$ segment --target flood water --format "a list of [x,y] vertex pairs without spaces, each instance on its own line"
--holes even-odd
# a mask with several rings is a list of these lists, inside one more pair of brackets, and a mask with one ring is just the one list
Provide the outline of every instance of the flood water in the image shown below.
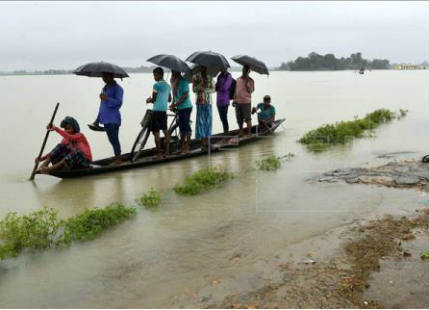
[[[269,270],[268,262],[292,244],[372,214],[392,213],[419,208],[422,197],[416,192],[346,184],[316,184],[305,181],[311,176],[340,167],[378,165],[389,161],[378,156],[386,153],[405,152],[397,158],[418,158],[429,152],[429,71],[374,71],[361,75],[351,71],[336,72],[273,72],[269,77],[253,74],[256,87],[253,104],[259,102],[265,94],[270,94],[277,111],[277,118],[287,118],[273,137],[262,138],[254,144],[214,155],[150,167],[72,180],[63,180],[48,176],[36,176],[35,183],[27,182],[45,132],[45,126],[57,101],[61,103],[56,123],[67,115],[74,116],[79,122],[92,147],[94,159],[111,156],[112,150],[105,134],[88,130],[85,124],[92,122],[98,110],[98,95],[103,83],[100,79],[72,76],[20,76],[0,77],[0,95],[3,113],[0,136],[2,155],[0,166],[0,217],[11,211],[26,213],[46,206],[58,209],[61,216],[68,217],[92,207],[118,202],[133,204],[140,195],[152,187],[162,193],[162,206],[157,210],[141,209],[136,218],[110,230],[93,241],[74,245],[65,250],[23,255],[17,259],[5,261],[0,264],[0,307],[169,307],[198,306],[200,302],[218,302],[223,296],[259,288]],[[356,114],[360,117],[378,108],[386,108],[397,111],[401,108],[410,110],[407,117],[379,127],[374,138],[364,138],[319,154],[309,152],[295,141],[307,131],[325,123],[352,119]],[[139,130],[139,123],[146,109],[145,99],[151,94],[152,78],[151,74],[135,74],[120,83],[125,90],[120,137],[123,151],[128,153]],[[171,188],[193,172],[208,165],[220,165],[235,173],[237,177],[222,188],[194,197],[178,197]],[[255,169],[255,161],[271,154],[280,156],[291,152],[296,156],[275,172],[260,172]],[[216,109],[213,109],[214,133],[221,132],[221,126]],[[50,134],[47,151],[60,141],[56,132]],[[231,108],[229,115],[231,127],[235,129],[234,112]]]

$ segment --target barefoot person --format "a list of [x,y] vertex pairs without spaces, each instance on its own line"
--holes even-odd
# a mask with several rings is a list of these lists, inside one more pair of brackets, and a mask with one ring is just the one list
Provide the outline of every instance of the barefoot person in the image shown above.
[[236,86],[233,103],[235,104],[237,122],[240,130],[240,136],[243,136],[243,122],[246,122],[247,126],[247,135],[251,135],[252,122],[251,121],[251,95],[254,91],[254,83],[253,79],[249,77],[250,68],[248,66],[244,66],[242,70],[242,76],[238,78],[236,82]]
[[212,115],[211,94],[213,91],[213,85],[211,77],[207,73],[207,67],[202,67],[201,73],[196,75],[193,81],[193,90],[196,94],[196,104],[197,108],[196,125],[196,139],[201,139],[201,148],[204,152],[208,150],[208,140],[211,136],[212,132]]
[[103,73],[102,78],[105,84],[99,97],[101,98],[99,113],[96,120],[93,124],[95,127],[99,127],[99,123],[103,124],[109,140],[113,148],[115,156],[115,164],[121,163],[121,148],[119,140],[119,128],[121,124],[121,117],[120,110],[123,100],[123,89],[114,79],[113,74],[107,73]]
[[252,114],[257,113],[255,112],[259,111],[257,115],[258,119],[259,128],[262,130],[270,130],[274,122],[275,118],[275,109],[273,105],[271,105],[271,99],[269,95],[265,95],[263,99],[263,102],[258,104],[257,107],[252,108]]
[[[155,158],[160,158],[163,156],[169,156],[170,136],[167,129],[167,112],[168,104],[171,100],[171,88],[169,84],[164,80],[164,70],[160,67],[158,67],[153,70],[154,79],[156,82],[153,87],[152,97],[150,97],[146,100],[146,104],[153,103],[152,125],[151,129],[153,133],[157,151]],[[165,138],[165,152],[163,155],[162,150],[160,134],[160,130],[162,130],[164,134]]]
[[171,82],[173,94],[173,102],[169,109],[177,110],[178,122],[180,134],[180,148],[181,154],[189,154],[190,142],[192,131],[190,124],[190,118],[192,110],[192,104],[190,99],[189,90],[189,83],[186,79],[182,77],[181,73],[176,71],[172,71],[172,75]]
[[51,126],[47,125],[47,129],[51,131],[55,131],[63,137],[63,140],[49,153],[39,158],[43,162],[37,172],[39,173],[46,174],[52,171],[66,169],[88,168],[92,160],[91,150],[88,142],[85,136],[80,131],[79,123],[73,117],[66,117],[61,123],[60,125],[63,130],[53,125]]

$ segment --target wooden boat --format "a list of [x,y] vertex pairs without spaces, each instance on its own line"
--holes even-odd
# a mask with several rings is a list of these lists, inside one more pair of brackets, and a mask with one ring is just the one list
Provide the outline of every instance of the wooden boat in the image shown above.
[[[156,159],[152,157],[157,153],[155,148],[143,150],[137,160],[131,161],[132,154],[128,153],[121,155],[123,163],[116,165],[112,165],[115,158],[111,157],[94,161],[90,168],[53,171],[49,175],[61,178],[73,178],[99,174],[116,171],[165,163],[209,154],[211,152],[220,152],[226,148],[239,147],[246,144],[257,141],[259,136],[271,135],[286,119],[280,119],[275,121],[270,131],[258,131],[257,125],[252,127],[252,136],[238,138],[238,130],[231,131],[227,134],[217,134],[212,136],[210,141],[212,146],[209,152],[201,150],[200,140],[195,139],[191,140],[190,150],[189,154],[183,155],[177,152],[172,153],[169,157]],[[171,151],[177,149],[177,142],[173,141],[170,147]]]

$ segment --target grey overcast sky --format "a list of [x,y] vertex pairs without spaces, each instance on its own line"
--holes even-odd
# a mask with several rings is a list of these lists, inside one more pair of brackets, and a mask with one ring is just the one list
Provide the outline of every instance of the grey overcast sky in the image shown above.
[[348,56],[354,52],[361,51],[364,58],[386,58],[393,62],[421,62],[429,59],[429,2],[374,2],[370,1],[352,2],[348,1],[314,2],[182,2],[0,2],[0,71],[23,69],[72,69],[88,61],[104,60],[127,66],[147,65],[146,59],[158,53],[172,53],[184,59],[195,50],[213,50],[230,57],[236,54],[250,54],[272,66],[306,55],[313,51],[323,54],[333,53],[337,56]]

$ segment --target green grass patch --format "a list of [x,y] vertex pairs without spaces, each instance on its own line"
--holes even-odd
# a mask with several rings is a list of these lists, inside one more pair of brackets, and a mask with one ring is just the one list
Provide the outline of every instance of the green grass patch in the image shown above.
[[144,193],[140,199],[140,203],[144,206],[148,208],[158,207],[160,203],[161,199],[160,193],[154,190],[155,189],[151,189],[146,193]]
[[368,114],[363,118],[359,120],[356,116],[353,121],[343,121],[332,124],[327,124],[310,131],[297,141],[304,144],[312,151],[318,152],[326,150],[329,146],[339,144],[344,144],[355,138],[363,137],[366,132],[374,129],[381,124],[388,122],[396,118],[400,118],[405,117],[408,111],[401,109],[398,116],[393,112],[386,109],[380,109]]
[[425,250],[420,253],[420,258],[423,260],[429,260],[429,250]]
[[280,168],[281,167],[281,163],[280,158],[274,155],[272,155],[264,159],[257,161],[256,163],[259,169],[265,171],[274,171]]
[[174,188],[175,192],[181,195],[196,195],[200,193],[214,188],[219,186],[235,176],[231,173],[227,172],[222,169],[214,167],[208,167],[198,171],[190,176],[186,178],[183,184],[177,184]]
[[19,215],[15,212],[8,213],[5,218],[0,221],[0,260],[18,256],[24,249],[33,250],[40,250],[62,246],[68,246],[71,242],[89,240],[93,239],[103,231],[132,217],[136,214],[136,209],[123,206],[119,204],[115,204],[102,208],[98,208],[87,210],[81,214],[65,220],[59,219],[57,210],[46,208],[33,212],[27,215]]

